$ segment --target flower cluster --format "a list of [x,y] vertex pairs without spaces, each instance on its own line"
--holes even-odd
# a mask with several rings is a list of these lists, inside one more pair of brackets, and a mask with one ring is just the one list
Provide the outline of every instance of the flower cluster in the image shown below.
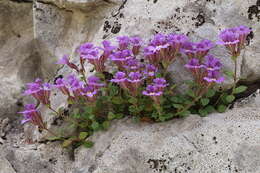
[[241,25],[241,26],[236,27],[223,30],[220,34],[219,37],[220,37],[220,41],[217,42],[217,44],[224,45],[229,51],[229,52],[232,56],[234,58],[239,56],[242,49],[244,48],[246,41],[247,36],[250,34],[251,30],[251,29],[245,26]]
[[87,79],[87,83],[81,81],[74,75],[70,75],[66,78],[68,79],[60,78],[56,80],[56,84],[54,86],[60,90],[64,95],[67,95],[70,100],[75,101],[79,100],[82,98],[83,98],[88,101],[93,101],[95,100],[97,95],[100,88],[105,86],[105,84],[101,83],[101,79],[95,76],[91,76]]
[[28,123],[26,122],[30,122],[36,126],[37,126],[42,129],[46,129],[45,124],[44,125],[42,117],[39,111],[37,110],[35,105],[33,104],[29,104],[25,105],[25,110],[18,113],[23,114],[24,118],[21,122],[23,124]]
[[144,48],[144,54],[150,63],[156,66],[157,66],[161,63],[166,68],[175,60],[180,50],[187,41],[188,40],[187,36],[186,36],[182,34],[170,34],[166,35],[162,34],[158,34],[154,36],[154,37],[150,42],[148,46]]
[[35,82],[29,83],[27,84],[27,88],[24,93],[26,95],[31,95],[37,100],[43,104],[46,105],[50,105],[50,100],[51,88],[51,84],[47,83],[43,83],[41,79],[36,79]]
[[142,92],[143,95],[150,96],[153,100],[155,103],[159,105],[160,103],[160,97],[162,96],[164,88],[168,85],[165,79],[163,78],[155,78],[154,80],[153,78],[153,83],[147,86],[146,88],[147,89]]
[[220,59],[213,57],[215,56],[208,54],[210,55],[206,55],[205,58],[202,63],[201,63],[199,59],[194,58],[190,59],[188,63],[184,66],[187,68],[191,71],[195,79],[196,83],[200,84],[201,85],[205,84],[205,86],[212,83],[212,82],[217,83],[221,83],[224,81],[224,77],[223,76],[222,77],[220,72],[222,65],[219,60]]
[[[66,54],[56,63],[66,65],[75,71],[76,75],[72,73],[66,77],[57,79],[54,84],[44,83],[41,79],[37,79],[33,82],[26,85],[25,95],[31,95],[40,103],[53,111],[58,115],[60,114],[51,107],[51,92],[54,88],[66,96],[69,104],[76,104],[78,107],[84,105],[88,107],[92,107],[87,116],[85,116],[87,124],[82,126],[92,130],[98,129],[99,124],[107,125],[108,116],[113,117],[115,112],[119,114],[133,114],[139,116],[144,114],[154,120],[161,121],[172,118],[162,116],[181,116],[185,111],[189,113],[188,109],[207,105],[210,101],[206,99],[196,106],[192,104],[201,101],[208,89],[212,89],[215,84],[221,84],[224,80],[222,73],[222,65],[219,59],[210,54],[210,51],[215,45],[211,40],[203,40],[199,42],[193,42],[189,41],[188,37],[182,34],[157,34],[146,44],[139,36],[134,36],[130,37],[126,36],[117,37],[115,45],[106,40],[102,42],[102,46],[96,46],[91,43],[85,43],[79,46],[77,50],[79,57],[79,64],[73,63]],[[193,94],[182,95],[183,99],[174,98],[176,93],[172,91],[174,88],[167,72],[169,66],[176,60],[181,60],[185,68],[189,70],[194,78],[193,85],[189,88]],[[245,47],[246,38],[251,31],[250,29],[244,26],[227,29],[221,32],[218,44],[222,44],[228,49],[234,60],[240,55],[241,49]],[[45,125],[41,115],[36,106],[32,104],[27,104],[24,111],[20,112],[24,117],[22,124],[29,122],[37,126],[42,129],[48,130]],[[96,74],[89,76],[85,68],[86,63],[93,64]],[[96,115],[101,110],[100,105],[110,107],[103,110],[105,113],[101,118]],[[106,67],[107,64],[113,65],[117,68],[111,74]],[[208,112],[204,109],[199,112]],[[233,99],[233,97],[229,97],[229,101]],[[237,82],[235,76],[233,81]],[[185,100],[186,98],[195,100]],[[94,106],[99,108],[94,110]],[[112,111],[112,113],[106,111]]]

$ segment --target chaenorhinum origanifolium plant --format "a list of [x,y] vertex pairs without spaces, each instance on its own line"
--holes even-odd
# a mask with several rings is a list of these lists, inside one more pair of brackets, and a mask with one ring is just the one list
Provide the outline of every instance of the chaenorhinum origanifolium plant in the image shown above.
[[[19,113],[23,114],[24,118],[21,124],[30,123],[42,130],[46,130],[53,135],[55,140],[64,140],[63,146],[67,147],[71,145],[75,147],[82,145],[90,147],[94,144],[87,138],[96,131],[108,128],[111,120],[118,119],[128,116],[132,116],[135,121],[156,122],[162,122],[177,117],[183,117],[192,113],[204,116],[215,111],[224,112],[229,105],[235,100],[236,94],[244,92],[247,88],[244,86],[237,86],[238,79],[237,74],[237,59],[245,45],[246,39],[251,30],[246,25],[224,30],[220,33],[217,44],[224,45],[230,54],[231,59],[234,63],[234,72],[225,72],[226,76],[233,78],[233,86],[229,89],[219,91],[217,86],[221,84],[225,79],[223,73],[222,64],[219,59],[208,53],[216,44],[209,40],[205,40],[195,43],[189,41],[188,37],[182,34],[157,34],[147,44],[138,36],[131,37],[125,36],[117,37],[117,46],[106,40],[102,42],[102,46],[95,46],[91,43],[82,44],[77,51],[80,56],[80,60],[79,65],[72,63],[67,55],[63,56],[56,64],[66,65],[76,72],[64,78],[58,78],[54,84],[44,83],[41,79],[37,79],[32,83],[28,83],[25,92],[26,95],[31,95],[38,101],[38,105],[29,104],[25,106],[25,110]],[[41,114],[37,108],[41,105],[46,106],[57,116],[61,117],[65,121],[70,122],[72,127],[78,131],[78,136],[66,137],[49,130],[44,122]],[[171,82],[168,70],[169,66],[178,60],[183,64],[183,68],[190,72],[193,77],[192,81],[184,81],[187,85],[187,91],[180,93],[175,92],[177,85]],[[52,90],[57,90],[66,96],[70,110],[66,111],[61,109],[57,110],[54,109],[50,100]],[[91,76],[87,77],[85,66],[88,62],[94,66],[95,74]],[[111,74],[108,71],[107,61],[112,62],[116,68]]]

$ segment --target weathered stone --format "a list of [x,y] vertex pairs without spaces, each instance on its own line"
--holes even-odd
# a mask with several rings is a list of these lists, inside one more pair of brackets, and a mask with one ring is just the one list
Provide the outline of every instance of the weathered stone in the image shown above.
[[223,114],[213,114],[206,118],[201,118],[195,115],[193,115],[185,119],[173,120],[167,123],[155,124],[134,124],[129,120],[123,120],[116,123],[113,126],[108,132],[101,132],[93,137],[95,144],[94,148],[90,149],[79,149],[76,155],[76,168],[83,173],[104,173],[130,173],[134,172],[138,173],[149,172],[147,173],[158,172],[192,172],[196,173],[203,172],[241,172],[254,173],[260,171],[260,154],[259,150],[260,146],[259,126],[260,120],[259,108],[244,108],[231,110]]

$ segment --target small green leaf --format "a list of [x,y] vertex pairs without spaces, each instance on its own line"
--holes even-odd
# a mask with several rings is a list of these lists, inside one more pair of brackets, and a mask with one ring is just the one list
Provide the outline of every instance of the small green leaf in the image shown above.
[[115,117],[118,119],[120,119],[124,117],[124,114],[120,113],[116,113],[118,114],[115,114]]
[[112,101],[113,104],[117,104],[118,105],[123,103],[124,101],[121,97],[117,96],[119,97],[113,97],[111,101]]
[[63,139],[61,138],[63,137],[54,136],[50,136],[52,137],[48,137],[47,140],[51,141],[55,141]]
[[214,89],[209,89],[207,93],[206,92],[206,97],[208,97],[209,98],[214,96],[216,92]]
[[182,109],[183,107],[183,105],[179,104],[172,104],[174,108],[178,109]]
[[93,122],[92,122],[91,126],[93,130],[98,130],[99,128],[99,123],[95,121]]
[[83,142],[83,146],[87,148],[90,148],[95,144],[91,141],[88,140]]
[[113,112],[109,112],[108,115],[108,120],[112,120],[116,118],[116,116]]
[[74,114],[73,113],[72,118],[78,119],[82,116],[79,114]]
[[187,95],[191,96],[189,97],[195,98],[196,96],[194,92],[195,91],[189,90],[187,91]]
[[65,140],[62,144],[62,147],[66,148],[66,147],[70,146],[73,142],[73,140],[69,139]]
[[242,86],[242,85],[234,89],[233,93],[236,94],[241,93],[247,90],[247,87],[246,86]]
[[110,125],[110,122],[108,121],[104,121],[102,124],[102,125],[104,129],[108,129]]
[[225,105],[220,105],[217,107],[217,111],[221,113],[225,112],[227,108]]
[[216,110],[215,109],[212,105],[208,105],[205,109],[208,113],[212,113]]
[[79,137],[80,140],[84,140],[88,135],[88,132],[80,132]]
[[88,107],[84,107],[86,108],[84,109],[86,113],[91,114],[93,112],[93,108],[89,106],[86,106]]
[[229,96],[225,96],[227,97],[225,98],[228,103],[230,103],[234,101],[235,100],[235,96],[233,95],[227,95]]
[[181,115],[179,116],[185,117],[189,115],[190,113],[190,111],[186,110],[188,111],[184,111],[178,114]]
[[208,113],[206,109],[199,109],[199,111],[198,111],[200,115],[204,117],[204,115],[205,117]]
[[161,115],[160,117],[159,115],[159,119],[162,123],[163,122],[166,120],[166,117],[165,117]]
[[203,98],[201,99],[200,100],[201,104],[204,106],[208,105],[210,101],[208,98]]
[[171,101],[175,103],[183,103],[183,99],[181,99],[181,98],[177,96],[174,96],[170,98]]
[[136,104],[138,102],[137,98],[132,97],[127,101],[132,104]]
[[225,70],[224,73],[226,75],[231,78],[233,78],[234,74],[232,71]]

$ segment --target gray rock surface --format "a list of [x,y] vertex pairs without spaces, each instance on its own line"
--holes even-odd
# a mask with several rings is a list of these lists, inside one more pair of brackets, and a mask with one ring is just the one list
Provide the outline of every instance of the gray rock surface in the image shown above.
[[[252,27],[253,32],[248,39],[248,46],[239,59],[239,74],[248,82],[258,81],[260,76],[260,54],[259,50],[260,44],[260,4],[259,0],[238,0],[234,1],[226,0],[191,0],[187,1],[179,0],[39,0],[33,2],[29,0],[1,0],[0,5],[0,117],[0,173],[124,173],[153,173],[188,172],[192,173],[221,172],[260,173],[260,117],[259,98],[258,94],[235,104],[234,109],[222,114],[215,113],[205,118],[193,115],[185,119],[180,119],[158,124],[134,124],[128,119],[121,120],[113,123],[112,127],[106,132],[100,132],[92,137],[95,144],[92,149],[79,148],[74,153],[61,149],[58,143],[50,143],[43,140],[46,134],[39,132],[30,126],[26,126],[24,134],[18,121],[11,121],[5,117],[14,117],[22,102],[20,94],[24,83],[32,81],[36,77],[43,76],[46,80],[59,74],[69,73],[67,68],[59,68],[53,63],[64,54],[70,54],[76,62],[78,57],[75,51],[80,44],[84,42],[100,43],[104,39],[114,40],[117,35],[138,35],[148,40],[154,34],[158,32],[168,33],[173,32],[179,32],[187,34],[194,40],[199,40],[204,38],[216,40],[218,32],[222,29],[243,24]],[[218,46],[211,52],[223,60],[225,68],[232,69],[232,64],[225,49]],[[172,67],[174,78],[177,82],[186,79],[187,75],[180,64]],[[60,96],[54,96],[54,107],[59,107],[65,104]],[[48,122],[49,127],[55,117],[47,115],[43,118]],[[76,161],[71,161],[73,154]],[[41,144],[33,142],[41,140]]]
[[[135,124],[129,119],[125,119],[113,122],[112,128],[111,126],[108,131],[99,132],[90,138],[96,143],[92,149],[79,148],[73,153],[61,148],[58,143],[28,144],[29,140],[27,135],[11,131],[2,145],[0,145],[0,164],[17,173],[120,173],[168,173],[172,172],[185,173],[202,173],[213,172],[224,173],[228,172],[235,173],[258,173],[260,170],[260,109],[259,94],[254,94],[246,100],[240,102],[243,108],[235,108],[223,114],[216,113],[212,114],[208,117],[202,118],[196,115],[192,115],[184,119],[175,119],[165,123],[147,124],[143,123]],[[75,156],[75,161],[70,160]]]

